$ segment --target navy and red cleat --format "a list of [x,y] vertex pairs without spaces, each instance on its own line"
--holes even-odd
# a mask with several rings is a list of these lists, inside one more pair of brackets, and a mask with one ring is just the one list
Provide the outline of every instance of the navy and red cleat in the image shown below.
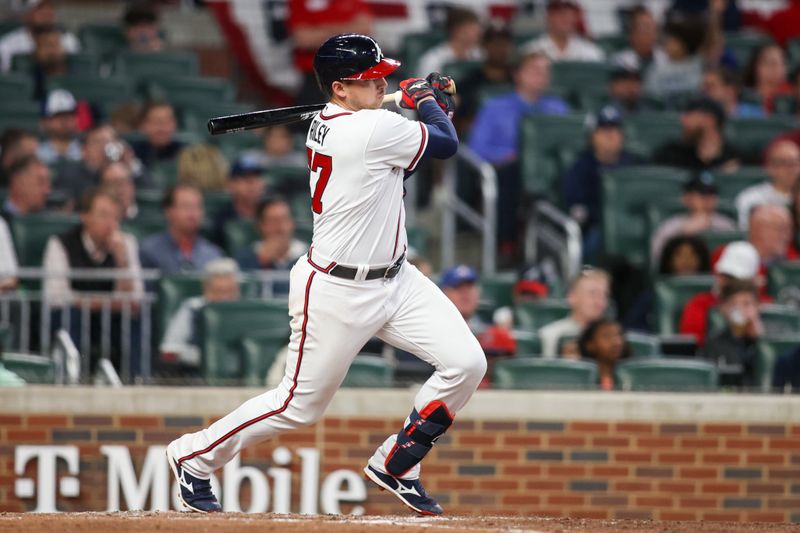
[[422,515],[440,515],[444,512],[441,506],[433,499],[428,496],[418,479],[412,480],[401,479],[379,471],[369,465],[363,469],[367,479],[375,483],[383,490],[387,490],[395,495],[407,506],[414,511]]
[[209,479],[202,479],[194,476],[181,467],[176,457],[170,450],[168,445],[166,453],[169,464],[174,476],[178,483],[179,491],[178,496],[183,505],[192,511],[202,513],[212,513],[222,511],[221,507],[211,488],[211,484]]

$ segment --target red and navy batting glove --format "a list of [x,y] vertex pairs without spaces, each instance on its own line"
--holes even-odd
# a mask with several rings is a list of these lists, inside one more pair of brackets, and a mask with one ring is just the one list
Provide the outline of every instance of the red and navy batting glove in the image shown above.
[[443,75],[437,72],[432,72],[425,78],[431,86],[435,89],[439,89],[440,91],[447,92],[448,88],[452,86],[453,82],[453,77]]
[[433,90],[435,101],[448,117],[452,119],[455,111],[455,103],[453,97],[449,94],[435,87],[434,86]]
[[427,97],[435,97],[433,88],[424,78],[410,78],[400,82],[399,86],[402,92],[402,95],[399,106],[404,108],[411,109],[416,109],[419,101]]

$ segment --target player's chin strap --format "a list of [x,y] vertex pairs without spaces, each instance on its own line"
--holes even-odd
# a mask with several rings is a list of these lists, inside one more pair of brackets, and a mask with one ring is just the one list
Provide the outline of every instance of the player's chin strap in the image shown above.
[[410,422],[405,428],[398,433],[396,443],[387,457],[384,465],[387,473],[397,477],[402,476],[422,460],[435,442],[452,424],[454,416],[450,412],[445,403],[437,399],[427,404],[420,413],[414,408],[409,418]]

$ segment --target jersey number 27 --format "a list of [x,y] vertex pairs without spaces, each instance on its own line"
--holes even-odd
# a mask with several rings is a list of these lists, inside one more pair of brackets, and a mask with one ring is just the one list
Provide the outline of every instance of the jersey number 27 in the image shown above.
[[308,164],[311,172],[317,172],[319,169],[319,174],[312,198],[312,211],[317,214],[321,214],[323,209],[322,200],[322,196],[330,178],[332,171],[332,157],[312,151],[311,149],[307,149]]

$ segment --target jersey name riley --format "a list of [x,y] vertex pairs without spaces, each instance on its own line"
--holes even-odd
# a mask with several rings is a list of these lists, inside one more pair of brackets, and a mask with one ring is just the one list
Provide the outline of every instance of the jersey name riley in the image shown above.
[[331,128],[326,125],[319,119],[314,119],[310,127],[308,137],[309,140],[317,143],[322,146],[330,129]]

